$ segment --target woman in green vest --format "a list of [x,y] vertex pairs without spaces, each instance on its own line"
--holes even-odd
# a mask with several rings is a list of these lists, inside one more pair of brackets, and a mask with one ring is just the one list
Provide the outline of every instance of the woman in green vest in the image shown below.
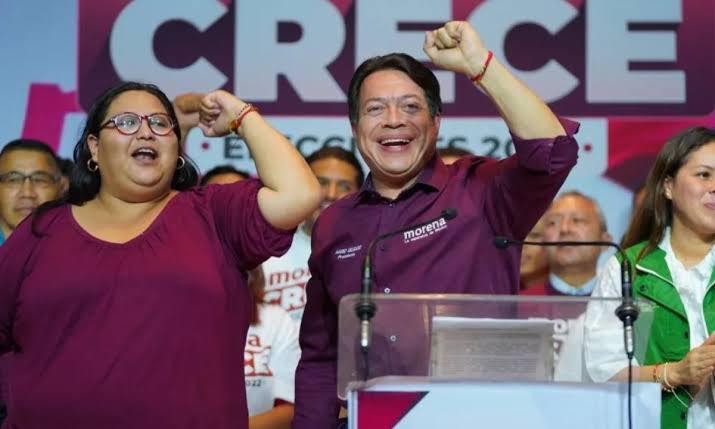
[[[635,215],[624,238],[624,248],[634,270],[633,295],[654,304],[653,322],[642,362],[634,362],[633,381],[660,383],[662,390],[661,427],[665,429],[715,428],[715,413],[713,372],[715,368],[715,248],[715,129],[693,126],[670,139],[660,152],[646,182],[646,194],[643,208]],[[627,380],[627,361],[623,347],[622,326],[608,306],[594,305],[587,311],[584,354],[589,375],[594,381]],[[603,271],[593,295],[600,297],[621,297],[620,261],[614,256]]]

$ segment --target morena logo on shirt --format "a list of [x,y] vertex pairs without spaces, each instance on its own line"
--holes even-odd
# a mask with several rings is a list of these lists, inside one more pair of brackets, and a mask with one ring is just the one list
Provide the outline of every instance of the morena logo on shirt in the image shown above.
[[256,335],[249,335],[244,353],[244,368],[245,376],[271,376],[273,375],[269,367],[271,346],[263,346],[261,343],[260,337]]
[[418,227],[404,232],[403,237],[404,243],[408,243],[422,239],[430,236],[448,227],[445,218],[441,218],[434,221],[429,224]]

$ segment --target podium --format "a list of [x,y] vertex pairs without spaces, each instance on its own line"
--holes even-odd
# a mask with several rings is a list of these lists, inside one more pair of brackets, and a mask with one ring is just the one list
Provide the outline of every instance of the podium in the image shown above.
[[[588,309],[598,308],[612,315],[621,300],[568,297],[529,297],[478,295],[374,294],[372,298],[377,310],[371,322],[371,343],[366,354],[360,346],[360,323],[353,309],[361,296],[354,294],[342,298],[339,309],[338,396],[348,402],[349,428],[358,429],[455,427],[544,428],[612,429],[628,427],[627,382],[593,383],[584,359],[584,328]],[[660,386],[655,383],[632,383],[632,406],[633,428],[660,428]],[[635,326],[636,361],[641,360],[652,319],[652,307],[643,302],[636,302],[642,312]],[[623,344],[622,333],[612,331],[614,344]]]

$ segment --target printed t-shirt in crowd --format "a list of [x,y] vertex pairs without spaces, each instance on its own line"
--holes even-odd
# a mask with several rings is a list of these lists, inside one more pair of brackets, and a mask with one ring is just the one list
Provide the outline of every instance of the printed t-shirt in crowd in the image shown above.
[[283,256],[270,258],[263,265],[263,270],[266,280],[265,294],[262,300],[267,304],[277,305],[284,309],[299,325],[305,308],[305,287],[311,277],[308,268],[308,259],[310,255],[310,237],[304,232],[302,227],[298,227],[293,237],[293,243]]
[[293,403],[295,399],[295,369],[300,358],[300,347],[298,343],[298,326],[283,309],[274,305],[260,305],[258,311],[259,322],[249,328],[244,355],[244,361],[246,377],[246,395],[248,402],[248,414],[253,416],[270,410],[277,400]]

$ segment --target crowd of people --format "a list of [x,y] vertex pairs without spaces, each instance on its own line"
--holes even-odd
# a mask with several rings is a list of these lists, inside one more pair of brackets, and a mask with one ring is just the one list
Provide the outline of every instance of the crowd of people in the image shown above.
[[[435,73],[411,56],[399,52],[371,58],[358,66],[348,88],[349,121],[368,176],[353,152],[327,146],[305,157],[250,104],[225,91],[185,94],[171,101],[157,86],[129,81],[109,89],[94,101],[70,163],[62,160],[43,142],[23,139],[7,143],[0,153],[0,400],[8,409],[3,428],[191,427],[328,429],[338,427],[341,404],[337,396],[338,303],[343,296],[360,291],[362,262],[372,238],[437,216],[449,207],[460,214],[426,240],[385,240],[373,272],[375,292],[620,297],[620,257],[632,260],[634,294],[657,307],[644,359],[636,365],[635,380],[661,383],[663,428],[706,428],[715,423],[715,290],[715,129],[697,127],[685,130],[664,145],[639,196],[623,245],[626,255],[615,255],[599,272],[600,247],[512,247],[504,251],[491,246],[494,235],[537,241],[613,241],[598,201],[579,191],[558,192],[577,160],[577,123],[556,116],[547,105],[495,58],[468,23],[454,21],[427,33],[423,49],[435,66],[466,76],[494,105],[511,132],[516,154],[499,161],[452,149],[436,151],[443,106]],[[583,316],[583,380],[622,380],[627,366],[616,317],[594,305]],[[196,126],[208,137],[238,134],[246,143],[256,164],[257,178],[226,164],[201,174],[183,149],[182,138]]]

